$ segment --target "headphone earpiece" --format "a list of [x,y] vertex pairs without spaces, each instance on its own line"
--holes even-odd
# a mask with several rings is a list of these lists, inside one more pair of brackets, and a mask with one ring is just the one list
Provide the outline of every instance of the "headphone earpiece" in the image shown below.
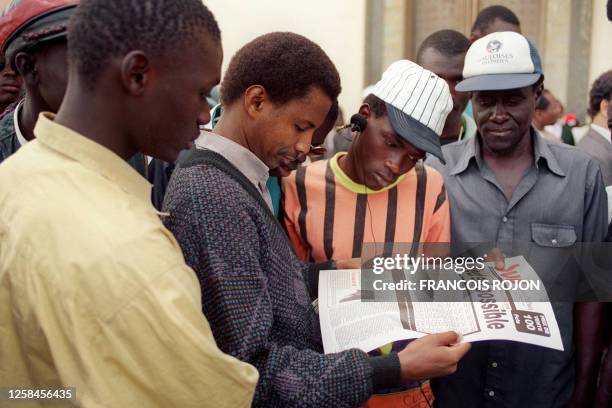
[[362,132],[366,129],[367,125],[367,121],[366,117],[358,113],[352,115],[350,121],[351,129],[352,131],[361,133]]

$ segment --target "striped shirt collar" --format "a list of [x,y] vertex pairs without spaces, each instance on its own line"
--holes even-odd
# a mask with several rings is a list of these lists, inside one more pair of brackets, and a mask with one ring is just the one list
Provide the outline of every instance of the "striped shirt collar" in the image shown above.
[[396,181],[386,186],[379,190],[373,190],[362,184],[357,183],[350,179],[348,175],[342,170],[338,163],[339,158],[347,154],[347,152],[339,152],[330,159],[330,165],[335,178],[345,188],[357,194],[373,194],[383,192],[391,189],[401,183],[405,179],[405,174],[398,177]]

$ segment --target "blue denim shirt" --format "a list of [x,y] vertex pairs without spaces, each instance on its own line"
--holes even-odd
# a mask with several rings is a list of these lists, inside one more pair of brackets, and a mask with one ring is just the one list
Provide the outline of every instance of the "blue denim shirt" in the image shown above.
[[[494,174],[487,166],[480,154],[480,136],[444,146],[443,151],[447,164],[443,165],[431,156],[427,162],[442,173],[450,202],[453,242],[472,243],[488,242],[500,248],[508,255],[519,255],[521,248],[530,247],[534,250],[546,251],[557,245],[572,245],[576,242],[600,242],[606,233],[607,200],[601,172],[596,162],[586,154],[570,146],[545,140],[532,130],[534,145],[534,164],[524,175],[509,201],[506,197]],[[474,342],[472,348],[460,362],[456,373],[432,382],[437,407],[446,408],[513,407],[530,408],[565,407],[572,395],[574,384],[573,302],[552,302],[562,337],[564,352],[511,341],[494,341]],[[551,256],[536,256],[534,270],[554,271]]]
[[14,153],[19,149],[20,145],[17,138],[14,126],[13,115],[12,111],[1,118],[0,121],[0,163]]

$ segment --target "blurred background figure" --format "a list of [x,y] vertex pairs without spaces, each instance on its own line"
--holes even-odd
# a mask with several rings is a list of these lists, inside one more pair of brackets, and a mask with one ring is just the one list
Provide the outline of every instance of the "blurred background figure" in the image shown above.
[[493,32],[510,31],[521,33],[520,21],[514,12],[505,6],[499,5],[494,5],[483,9],[482,9],[475,20],[470,33],[470,41],[472,42]]
[[599,162],[606,187],[612,185],[612,147],[611,132],[608,126],[608,110],[611,103],[612,91],[612,69],[603,74],[595,80],[590,90],[589,99],[588,113],[592,121],[586,134],[577,145],[577,147],[587,152]]
[[0,118],[4,116],[7,113],[13,111],[22,94],[22,86],[23,82],[21,76],[19,76],[11,66],[12,65],[6,63],[4,56],[0,56]]
[[464,112],[471,96],[470,92],[455,92],[455,85],[463,79],[463,71],[465,56],[470,46],[468,38],[456,30],[441,30],[432,34],[425,39],[417,52],[416,63],[433,72],[445,81],[449,87],[453,101],[453,108],[447,117],[440,138],[441,145],[473,137],[477,130],[476,125],[472,117]]
[[547,139],[557,141],[561,141],[561,130],[560,128],[558,134],[551,131],[551,127],[553,127],[562,116],[562,109],[561,104],[548,89],[544,89],[536,105],[532,123],[533,125],[541,136]]

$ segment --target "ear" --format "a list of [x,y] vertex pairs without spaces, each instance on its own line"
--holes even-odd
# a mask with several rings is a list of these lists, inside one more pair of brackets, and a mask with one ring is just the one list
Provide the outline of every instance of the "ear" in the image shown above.
[[40,80],[40,76],[36,66],[36,57],[32,55],[25,52],[18,52],[15,58],[15,62],[14,62],[17,73],[21,75],[27,85],[37,85]]
[[265,104],[270,102],[269,98],[266,91],[264,87],[260,85],[252,85],[245,90],[243,98],[244,107],[248,115],[252,118],[256,117],[261,113],[263,109]]
[[149,84],[151,80],[151,66],[149,57],[143,51],[132,51],[126,55],[121,62],[120,72],[122,85],[131,95],[136,96],[142,95]]
[[358,113],[362,115],[367,119],[372,115],[372,112],[368,103],[363,103],[360,107],[358,111]]
[[543,80],[536,84],[534,88],[533,87],[534,99],[534,103],[537,103],[538,100],[541,96],[543,92],[544,87],[543,84]]
[[610,103],[610,101],[605,99],[602,99],[600,103],[599,111],[606,117],[608,116],[608,111]]

